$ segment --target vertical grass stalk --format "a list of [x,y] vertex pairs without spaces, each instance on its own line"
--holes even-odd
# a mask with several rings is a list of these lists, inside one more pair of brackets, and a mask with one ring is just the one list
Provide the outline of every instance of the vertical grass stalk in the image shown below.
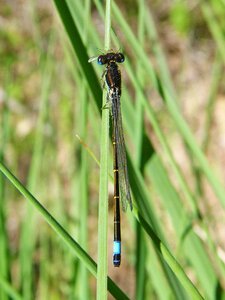
[[[82,247],[87,251],[88,245],[88,230],[87,226],[88,222],[88,171],[87,156],[87,152],[85,148],[81,146],[81,169],[80,180],[81,184],[80,195],[79,200],[80,198],[80,242]],[[88,97],[89,97],[86,81],[82,77],[81,102],[81,135],[86,141],[87,133],[87,120],[89,103],[88,102]],[[88,275],[87,270],[83,264],[81,264],[80,269],[80,289],[79,293],[80,295],[80,299],[89,299],[90,297],[89,293],[89,289],[87,289],[88,283]],[[87,44],[88,38],[88,21],[90,17],[90,0],[86,0],[85,3],[84,13],[83,20],[84,21],[83,26],[83,34],[84,44]]]
[[[147,256],[144,232],[139,222],[136,222],[136,290],[136,294],[135,299],[140,300],[145,298],[146,268],[145,270],[146,256]],[[139,100],[139,92],[140,91],[136,90],[136,99],[135,103],[136,109],[136,130],[135,134],[136,154],[136,164],[142,173],[143,172],[142,157],[143,143],[144,133],[143,135],[144,129],[144,115],[143,104]],[[144,23],[145,15],[145,0],[138,0],[138,39],[142,47],[144,47],[145,29]],[[137,70],[136,74],[139,79],[140,77],[140,83],[143,87],[143,76],[142,68],[138,59],[136,68]]]
[[[101,139],[101,157],[100,176],[99,199],[98,227],[98,258],[97,281],[97,299],[100,300],[107,299],[107,276],[108,266],[107,262],[108,258],[108,248],[107,244],[108,240],[107,238],[108,216],[108,170],[109,144],[109,109],[103,109],[102,112]],[[110,46],[111,16],[111,0],[106,0],[105,28],[105,50],[109,50]],[[102,102],[104,107],[106,103],[106,97],[107,99],[106,91],[103,91],[103,97]]]

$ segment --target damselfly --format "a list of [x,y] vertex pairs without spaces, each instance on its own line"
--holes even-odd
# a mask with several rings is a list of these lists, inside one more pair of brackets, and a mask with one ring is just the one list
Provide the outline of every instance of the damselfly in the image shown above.
[[114,239],[113,260],[113,264],[115,267],[119,267],[121,262],[121,238],[120,215],[120,199],[121,201],[123,210],[126,211],[128,203],[132,211],[132,204],[130,188],[128,176],[126,155],[124,138],[123,133],[121,109],[120,101],[121,95],[121,74],[117,63],[122,63],[125,59],[123,53],[110,52],[103,55],[89,59],[89,62],[96,60],[98,64],[102,65],[106,64],[106,68],[103,74],[107,88],[107,105],[111,108],[112,130],[113,135],[112,138],[113,147],[114,175]]

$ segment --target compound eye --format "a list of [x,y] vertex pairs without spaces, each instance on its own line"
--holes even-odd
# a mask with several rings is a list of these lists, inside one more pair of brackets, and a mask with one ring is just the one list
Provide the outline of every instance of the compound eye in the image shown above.
[[119,63],[123,63],[125,60],[125,58],[123,54],[122,53],[118,53],[116,56],[116,62]]
[[107,59],[105,55],[100,55],[97,60],[97,62],[99,65],[103,65],[107,63]]

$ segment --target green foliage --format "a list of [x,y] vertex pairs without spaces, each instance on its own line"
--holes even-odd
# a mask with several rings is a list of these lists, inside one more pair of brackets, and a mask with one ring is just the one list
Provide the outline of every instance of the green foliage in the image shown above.
[[[220,146],[212,156],[211,149],[219,141],[219,134],[212,137],[212,130],[216,131],[217,104],[222,97],[224,60],[224,3],[217,1],[201,1],[194,7],[184,1],[175,1],[170,9],[161,1],[151,1],[150,6],[144,0],[140,0],[130,9],[131,1],[116,3],[112,1],[111,9],[102,5],[102,1],[69,1],[54,0],[50,6],[30,1],[26,20],[32,29],[20,18],[21,26],[7,27],[14,16],[16,25],[19,17],[16,7],[5,5],[7,13],[3,14],[4,27],[0,31],[1,74],[0,101],[0,299],[95,299],[94,283],[97,279],[97,298],[107,299],[107,289],[115,299],[217,299],[224,296],[223,292],[225,273],[224,262],[218,254],[221,249],[218,232],[214,229],[218,214],[221,221],[224,214],[225,190],[220,178],[223,171],[219,160]],[[107,182],[112,181],[109,110],[102,108],[106,100],[106,91],[101,86],[101,74],[105,68],[88,63],[88,58],[109,49],[123,49],[127,60],[121,66],[123,82],[121,99],[124,130],[127,149],[128,168],[134,207],[133,211],[122,215],[122,266],[112,271],[111,263],[113,220],[110,197],[111,191]],[[190,73],[201,65],[207,50],[209,57],[199,71],[212,69],[212,74],[205,72],[209,90],[196,115],[190,117],[185,105],[194,110],[198,98],[193,92],[197,89],[205,95],[200,86],[204,76]],[[197,31],[195,20],[200,11],[205,28],[204,39],[194,40],[193,32]],[[183,34],[181,41],[177,40],[174,46],[174,35],[167,29],[174,27]],[[181,53],[184,39],[189,46],[184,58]],[[190,89],[193,93],[188,95],[188,103],[181,102],[182,96]],[[196,58],[193,64],[187,64],[188,56]],[[205,122],[195,124],[203,115]],[[186,70],[189,75],[188,80],[183,76]],[[216,213],[209,211],[213,207],[217,207]],[[51,13],[58,16],[51,19]],[[203,133],[200,140],[199,131]]]
[[174,2],[172,7],[170,11],[170,19],[171,23],[175,28],[177,31],[185,35],[187,35],[189,32],[191,28],[192,23],[191,16],[191,12],[190,12],[186,1],[179,0]]

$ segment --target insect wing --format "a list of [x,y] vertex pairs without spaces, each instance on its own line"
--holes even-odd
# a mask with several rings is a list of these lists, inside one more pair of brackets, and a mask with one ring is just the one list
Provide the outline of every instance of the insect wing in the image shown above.
[[126,211],[127,207],[128,202],[132,211],[132,203],[131,196],[130,187],[127,168],[127,163],[125,145],[124,138],[123,134],[122,119],[120,104],[120,95],[118,89],[116,93],[116,91],[110,95],[112,99],[112,116],[116,142],[116,147],[118,164],[119,174],[119,178],[120,196],[123,210]]

